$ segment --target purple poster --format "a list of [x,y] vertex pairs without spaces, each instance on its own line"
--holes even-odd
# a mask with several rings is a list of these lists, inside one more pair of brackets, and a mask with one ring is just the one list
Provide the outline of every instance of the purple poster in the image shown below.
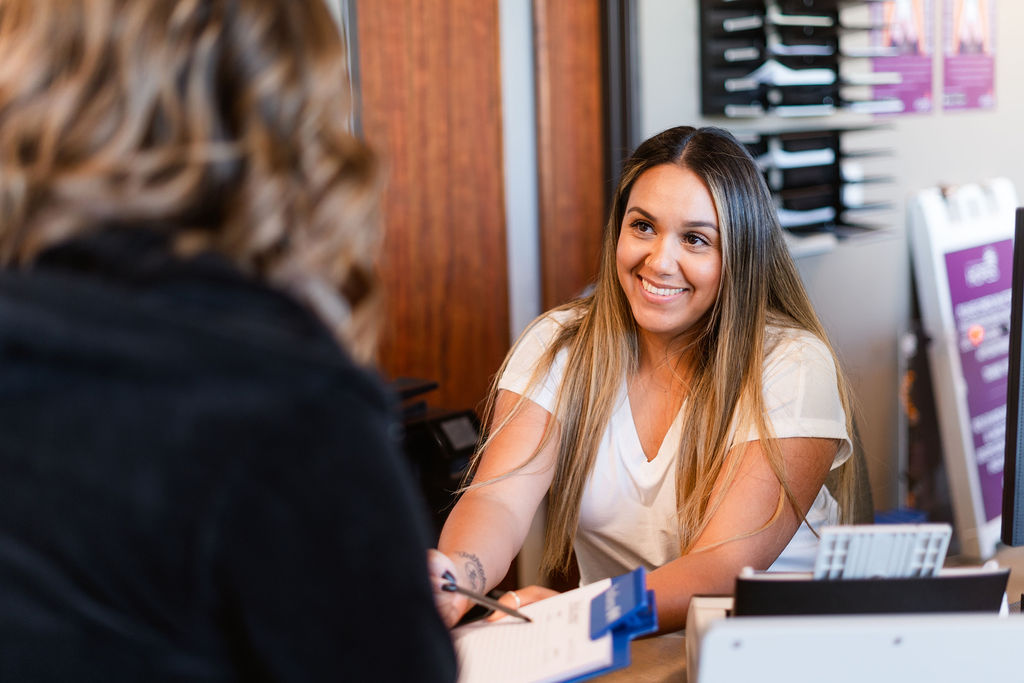
[[894,82],[874,86],[873,97],[878,100],[893,99],[902,103],[902,113],[920,113],[929,112],[933,110],[932,61],[934,33],[934,0],[887,0],[871,6],[873,25],[883,27],[872,32],[873,53],[879,55],[872,60],[872,70],[877,75],[886,74]]
[[958,348],[967,395],[967,407],[977,469],[986,520],[991,520],[1001,514],[1002,479],[1005,427],[1012,261],[1012,239],[949,253],[945,256]]
[[995,106],[995,87],[994,0],[944,0],[943,14],[944,76],[943,106],[945,110],[989,109]]

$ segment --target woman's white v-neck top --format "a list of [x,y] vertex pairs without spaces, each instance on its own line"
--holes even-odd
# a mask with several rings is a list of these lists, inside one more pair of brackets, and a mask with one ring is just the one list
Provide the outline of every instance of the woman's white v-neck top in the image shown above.
[[[615,407],[600,444],[593,470],[584,488],[574,547],[583,584],[630,571],[640,565],[651,570],[681,556],[676,513],[675,471],[682,426],[682,413],[678,413],[666,434],[656,457],[648,461],[640,444],[626,390],[626,377],[621,378]],[[831,354],[823,343],[809,332],[773,327],[768,331],[779,338],[764,363],[764,399],[770,423],[777,438],[802,437],[832,438],[842,441],[832,465],[838,468],[852,452]],[[528,391],[529,380],[534,368],[562,324],[578,314],[573,311],[550,312],[527,331],[517,347],[499,383],[499,387],[523,395],[552,413],[568,352],[560,351],[547,375]],[[808,526],[803,524],[771,568],[778,571],[812,569],[818,541]],[[838,505],[824,486],[807,514],[807,521],[816,528],[838,522]],[[733,445],[758,438],[754,425],[734,426]]]

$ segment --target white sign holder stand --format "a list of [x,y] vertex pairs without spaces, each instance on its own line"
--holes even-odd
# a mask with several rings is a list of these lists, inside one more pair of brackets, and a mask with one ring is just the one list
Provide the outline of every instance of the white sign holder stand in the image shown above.
[[[1008,351],[1005,347],[1009,312],[1009,289],[1016,194],[1009,179],[994,179],[982,185],[965,185],[944,193],[937,187],[917,193],[908,204],[910,239],[923,326],[928,340],[928,354],[957,534],[963,555],[984,560],[994,555],[1000,532],[999,500],[1001,493],[1002,436],[996,433],[999,427],[998,389],[1002,381],[1002,422],[1005,426],[1005,368],[998,374]],[[1005,291],[1005,324],[1000,324]]]

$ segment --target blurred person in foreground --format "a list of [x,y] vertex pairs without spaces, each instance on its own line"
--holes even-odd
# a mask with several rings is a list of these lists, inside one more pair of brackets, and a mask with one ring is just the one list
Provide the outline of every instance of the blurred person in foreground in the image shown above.
[[0,606],[0,681],[185,681],[453,680],[455,664],[450,639],[434,607],[424,561],[427,538],[397,448],[393,400],[368,368],[375,333],[378,174],[373,155],[348,131],[345,54],[335,24],[320,0],[0,0]]

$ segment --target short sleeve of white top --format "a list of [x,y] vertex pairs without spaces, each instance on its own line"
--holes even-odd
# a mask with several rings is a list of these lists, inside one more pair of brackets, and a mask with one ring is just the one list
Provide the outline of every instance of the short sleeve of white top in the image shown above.
[[[676,517],[675,471],[682,426],[681,412],[669,428],[657,456],[649,462],[644,455],[634,423],[623,376],[615,408],[601,442],[593,470],[585,486],[574,546],[583,584],[628,572],[640,565],[651,570],[681,556]],[[841,443],[831,467],[839,467],[853,452],[830,352],[820,340],[806,331],[771,326],[768,337],[777,339],[764,362],[763,387],[767,417],[777,438],[808,437],[838,439]],[[523,395],[552,413],[568,352],[559,352],[549,372],[526,394],[533,369],[563,323],[578,314],[572,311],[557,311],[544,316],[524,335],[499,382],[499,387]],[[819,542],[804,523],[770,569],[774,571],[811,570]],[[807,515],[807,521],[816,528],[838,522],[838,504],[823,486]],[[758,438],[752,425],[734,429],[733,445]]]

